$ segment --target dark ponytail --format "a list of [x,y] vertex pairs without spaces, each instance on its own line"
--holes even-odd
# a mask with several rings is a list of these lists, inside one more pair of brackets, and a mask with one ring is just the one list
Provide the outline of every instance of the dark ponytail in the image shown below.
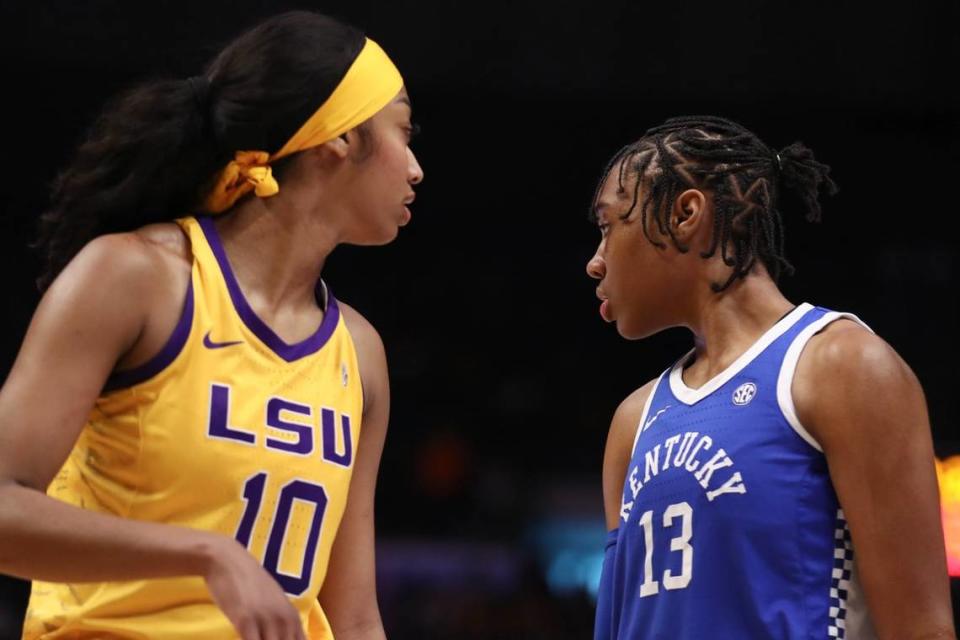
[[837,184],[829,177],[830,170],[829,166],[817,161],[814,157],[813,151],[800,142],[795,142],[776,153],[781,185],[795,194],[803,204],[807,221],[814,222],[820,221],[822,212],[819,200],[821,190],[825,189],[831,196],[837,192]]
[[37,284],[44,290],[75,254],[93,237],[106,233],[132,230],[149,223],[170,219],[172,212],[185,212],[196,202],[201,176],[210,176],[215,172],[220,158],[213,144],[203,136],[203,117],[196,104],[193,92],[186,81],[169,80],[138,87],[110,103],[91,128],[69,167],[55,179],[50,207],[41,217],[38,245],[45,268]]
[[203,75],[184,80],[164,80],[142,85],[109,102],[88,132],[69,166],[58,175],[53,184],[50,207],[41,215],[37,246],[44,265],[37,284],[43,291],[85,244],[98,235],[129,230],[191,213],[212,178],[238,150],[278,151],[332,92],[364,45],[363,32],[319,14],[297,11],[271,18],[234,40],[213,61]]

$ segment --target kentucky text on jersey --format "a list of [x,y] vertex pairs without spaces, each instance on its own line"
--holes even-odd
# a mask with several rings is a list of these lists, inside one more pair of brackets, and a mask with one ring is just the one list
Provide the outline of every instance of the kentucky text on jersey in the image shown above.
[[[628,492],[625,496],[621,509],[621,519],[626,522],[635,499],[646,483],[661,473],[670,471],[691,473],[703,489],[708,500],[712,501],[719,496],[727,494],[744,494],[747,490],[740,472],[735,470],[723,476],[713,477],[718,470],[734,466],[734,462],[722,447],[707,458],[707,453],[713,446],[712,437],[696,432],[686,432],[668,438],[643,454],[642,474],[640,465],[634,466],[627,475]],[[661,448],[664,454],[661,459]],[[631,499],[627,501],[628,494]]]

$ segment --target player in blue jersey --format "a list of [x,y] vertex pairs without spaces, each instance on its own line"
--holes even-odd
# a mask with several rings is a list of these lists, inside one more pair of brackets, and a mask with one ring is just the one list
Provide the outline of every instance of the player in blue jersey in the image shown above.
[[412,215],[408,209],[423,173],[411,149],[411,106],[401,75],[382,49],[356,29],[317,13],[296,11],[270,18],[234,40],[197,77],[146,83],[117,98],[100,116],[68,168],[59,176],[42,227],[43,295],[12,371],[0,391],[0,571],[35,581],[23,633],[25,638],[303,639],[382,640],[385,636],[376,599],[374,560],[374,490],[387,427],[390,397],[384,348],[378,333],[358,312],[336,300],[320,278],[327,257],[339,244],[382,245],[393,240]]
[[782,192],[792,190],[811,221],[820,218],[819,192],[835,189],[827,168],[800,142],[776,152],[735,122],[715,117],[670,118],[613,156],[596,191],[592,212],[601,231],[601,242],[586,271],[599,282],[600,313],[627,339],[639,339],[678,325],[692,330],[695,347],[657,378],[630,394],[613,416],[604,457],[603,481],[608,537],[595,630],[596,640],[857,638],[928,639],[954,637],[931,439],[924,398],[916,377],[892,349],[854,316],[787,300],[775,284],[781,272],[793,270],[783,255]]

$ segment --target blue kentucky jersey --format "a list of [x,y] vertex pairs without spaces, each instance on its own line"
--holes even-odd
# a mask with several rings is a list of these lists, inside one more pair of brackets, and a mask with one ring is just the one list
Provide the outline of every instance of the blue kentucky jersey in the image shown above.
[[597,639],[729,639],[857,638],[874,637],[856,575],[850,536],[819,445],[798,421],[789,390],[800,354],[808,339],[835,319],[852,316],[802,304],[777,323],[725,371],[699,389],[687,388],[681,374],[695,352],[691,352],[658,379],[642,414],[624,484],[618,529],[609,534],[596,631]]

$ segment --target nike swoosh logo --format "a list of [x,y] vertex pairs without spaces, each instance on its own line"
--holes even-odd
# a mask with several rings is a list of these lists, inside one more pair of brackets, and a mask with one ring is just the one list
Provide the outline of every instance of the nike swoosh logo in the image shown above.
[[242,344],[242,341],[215,342],[210,339],[210,330],[204,337],[203,340],[203,344],[206,348],[211,349],[216,349]]
[[665,412],[672,406],[668,405],[657,412],[653,417],[646,421],[645,426],[644,424],[643,431],[644,431],[648,428]]

